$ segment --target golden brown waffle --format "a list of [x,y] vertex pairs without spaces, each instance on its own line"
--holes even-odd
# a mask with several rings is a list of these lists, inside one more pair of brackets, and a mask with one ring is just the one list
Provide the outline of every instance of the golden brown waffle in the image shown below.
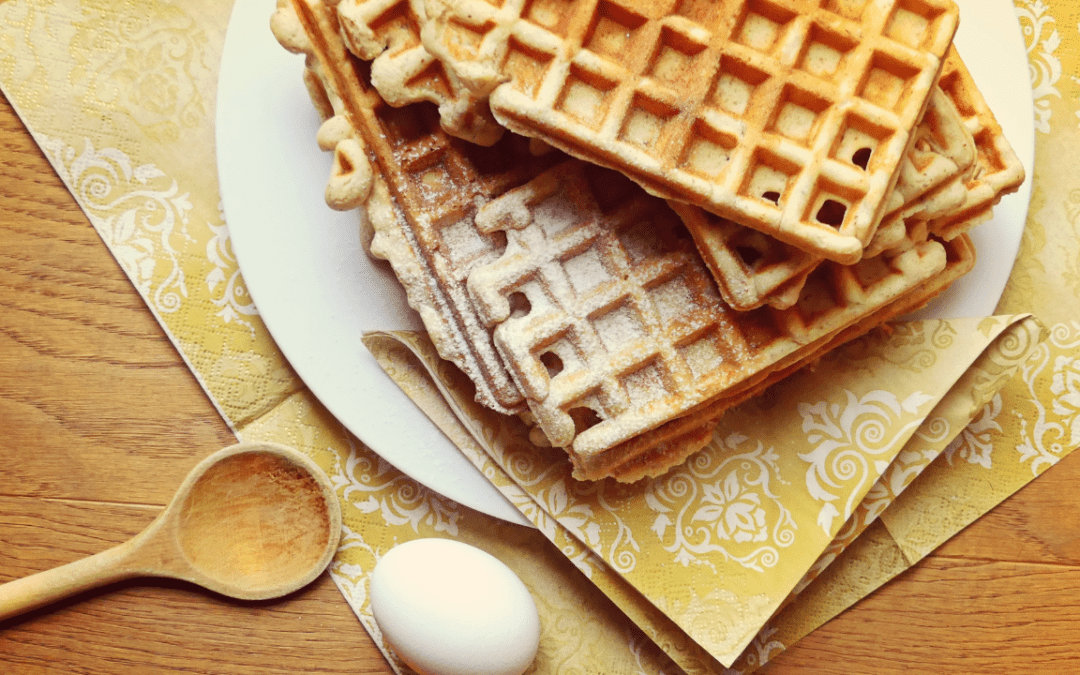
[[484,233],[506,232],[507,248],[497,261],[473,268],[467,285],[485,322],[495,325],[494,342],[537,421],[553,445],[566,447],[581,467],[605,452],[717,399],[731,399],[794,363],[819,343],[866,318],[940,272],[945,267],[945,252],[937,242],[923,242],[895,255],[885,254],[852,266],[820,265],[810,276],[797,304],[787,310],[734,311],[719,299],[713,280],[677,217],[663,201],[649,196],[619,175],[581,162],[566,162],[484,206],[475,222]]
[[956,28],[958,11],[949,0],[507,0],[427,0],[422,42],[480,98],[488,95],[492,112],[506,128],[543,140],[585,160],[617,169],[659,196],[691,203],[820,256],[846,263],[858,261],[884,213],[911,132],[922,112]]
[[[688,204],[672,201],[671,205],[680,216],[693,236],[703,258],[715,277],[723,299],[735,309],[748,310],[767,304],[780,309],[790,307],[797,299],[807,274],[823,259],[762,233]],[[962,206],[967,193],[965,182],[975,161],[976,152],[974,140],[949,97],[936,86],[923,117],[914,132],[914,142],[905,155],[893,195],[899,206],[891,209],[864,254],[872,256],[900,244],[906,237],[904,222],[913,218],[926,220]],[[954,89],[954,96],[967,93]]]
[[949,287],[955,281],[973,268],[977,255],[968,235],[962,235],[948,242],[926,242],[945,250],[946,264],[942,271],[890,303],[853,324],[813,345],[801,349],[797,359],[773,371],[750,387],[731,397],[723,397],[697,409],[685,416],[603,453],[583,456],[571,452],[575,478],[582,480],[596,480],[611,477],[622,482],[631,482],[647,477],[660,475],[681,463],[711,440],[711,431],[724,413],[798,370],[808,366],[838,346],[856,338],[893,319],[920,308]]
[[978,150],[975,171],[966,184],[965,200],[961,208],[949,215],[930,219],[930,232],[944,239],[951,239],[990,218],[993,207],[1006,195],[1018,190],[1025,178],[1025,170],[963,62],[953,51],[945,62],[939,85],[955,101],[966,126],[975,139]]
[[442,124],[448,133],[477,144],[488,146],[498,142],[505,130],[494,119],[486,102],[472,97],[459,78],[426,50],[420,42],[420,27],[425,22],[423,0],[342,0],[336,5],[342,34],[350,51],[362,60],[371,61],[371,83],[386,102],[397,108],[424,100],[438,105]]
[[[297,0],[291,4],[281,3],[272,24],[279,40],[287,49],[308,54],[306,78],[315,104],[329,116],[319,133],[323,148],[334,148],[336,139],[349,143],[347,155],[330,183],[352,187],[355,194],[342,205],[364,203],[376,232],[371,252],[388,260],[405,288],[410,304],[418,311],[441,356],[459,366],[476,385],[478,401],[507,414],[522,409],[522,399],[493,348],[490,331],[478,321],[464,286],[467,274],[475,266],[498,259],[505,245],[502,233],[483,234],[473,226],[473,216],[481,204],[527,181],[555,161],[556,156],[537,158],[527,151],[528,140],[508,134],[493,147],[482,147],[450,137],[439,127],[439,114],[431,104],[415,104],[400,109],[387,106],[366,80],[366,65],[346,50],[333,9],[319,0]],[[361,170],[369,163],[375,170],[374,189],[370,173]],[[366,180],[350,181],[354,172],[364,173]]]

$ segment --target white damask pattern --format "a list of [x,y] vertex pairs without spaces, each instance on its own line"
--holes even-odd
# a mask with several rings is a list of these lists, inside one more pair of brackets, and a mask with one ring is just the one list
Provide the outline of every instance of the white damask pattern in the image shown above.
[[[860,398],[850,391],[845,391],[846,401],[844,405],[823,401],[815,404],[801,403],[798,408],[802,419],[802,430],[813,450],[798,456],[810,465],[805,476],[806,487],[812,497],[824,503],[818,515],[817,523],[827,535],[832,536],[838,526],[848,519],[865,493],[863,486],[874,482],[886,469],[899,448],[922,421],[918,410],[933,399],[919,391],[901,401],[891,392],[876,389]],[[847,495],[841,509],[836,503],[842,493]],[[899,425],[900,419],[918,415],[906,424]]]
[[744,568],[760,572],[776,565],[781,550],[795,543],[797,524],[772,487],[774,481],[780,483],[779,457],[775,450],[758,442],[750,451],[740,449],[749,440],[737,433],[718,441],[725,452],[702,452],[694,456],[686,465],[653,483],[646,495],[646,502],[657,515],[651,528],[677,562],[687,566],[692,563],[715,567],[709,559],[712,553],[738,563]]
[[[368,598],[367,587],[367,580],[374,568],[374,564],[364,566],[343,562],[341,555],[336,555],[335,559],[330,568],[330,572],[335,582],[347,595],[356,608],[366,606]],[[349,528],[347,524],[342,525],[342,535],[338,550],[338,554],[348,551],[358,549],[364,553],[364,557],[376,561],[381,557],[379,553],[363,539],[362,533],[356,532]]]
[[[89,138],[84,139],[82,152],[58,139],[36,134],[35,139],[135,286],[153,309],[160,313],[176,312],[188,296],[185,276],[173,243],[174,236],[193,241],[186,228],[192,206],[187,192],[181,193],[175,179],[163,188],[165,175],[153,164],[134,165],[126,154],[114,148],[95,149]],[[167,269],[159,270],[158,263],[166,263]]]
[[740,658],[739,665],[746,668],[733,667],[724,670],[723,675],[747,675],[771,660],[775,656],[785,650],[787,646],[778,640],[773,639],[778,630],[770,623],[765,625],[758,633]]
[[980,412],[976,418],[946,447],[944,454],[948,464],[953,465],[955,459],[962,460],[993,470],[992,456],[995,442],[1003,431],[1001,426],[997,421],[1002,411],[1003,400],[1000,394],[995,396]]
[[[1037,476],[1058,462],[1064,454],[1080,445],[1080,359],[1075,356],[1080,347],[1080,322],[1073,321],[1068,324],[1058,324],[1053,327],[1049,338],[1024,365],[1021,372],[1035,409],[1035,415],[1026,415],[1021,421],[1021,443],[1016,446],[1021,464],[1030,461],[1032,474]],[[1050,397],[1040,396],[1043,383],[1050,379]]]
[[400,473],[388,463],[372,453],[359,453],[355,446],[351,446],[343,463],[338,453],[338,463],[328,475],[340,497],[350,502],[352,507],[365,514],[379,513],[388,526],[408,526],[416,533],[420,533],[422,527],[454,536],[458,535],[458,523],[461,517],[460,508],[456,503],[422,486]]
[[248,293],[247,288],[240,273],[239,266],[233,253],[228,229],[224,222],[223,206],[219,202],[219,213],[222,225],[207,224],[212,234],[206,245],[206,255],[213,268],[207,275],[205,281],[210,292],[210,299],[219,309],[216,315],[226,324],[233,322],[246,326],[251,336],[255,337],[256,329],[253,323],[243,318],[259,314]]
[[1016,0],[1016,13],[1020,21],[1027,49],[1035,109],[1035,129],[1043,133],[1049,133],[1051,113],[1049,96],[1062,97],[1056,85],[1061,76],[1061,63],[1054,53],[1060,45],[1061,39],[1055,25],[1055,18],[1048,13],[1049,7],[1041,0]]

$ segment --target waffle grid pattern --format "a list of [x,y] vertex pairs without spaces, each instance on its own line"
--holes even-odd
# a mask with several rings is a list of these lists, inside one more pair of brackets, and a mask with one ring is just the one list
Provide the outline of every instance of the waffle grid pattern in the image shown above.
[[[823,259],[762,233],[688,204],[672,201],[671,205],[680,216],[693,236],[704,259],[715,277],[724,300],[735,309],[748,310],[767,304],[782,310],[795,303],[807,275]],[[885,217],[865,253],[867,258],[901,244],[906,236],[904,221],[913,218],[927,218],[959,207],[967,194],[963,185],[975,160],[974,140],[957,111],[957,105],[968,105],[964,98],[953,102],[940,88],[935,88],[923,117],[914,132],[914,142],[903,159],[894,194],[900,204]],[[951,91],[952,96],[967,95],[965,90]],[[950,57],[960,58],[952,51]]]
[[574,477],[580,480],[594,480],[611,476],[622,482],[632,482],[648,476],[656,476],[684,461],[695,448],[687,439],[686,430],[705,428],[711,429],[725,412],[783,379],[796,370],[812,363],[832,349],[865,333],[874,327],[918,308],[946,289],[957,279],[970,271],[975,263],[974,247],[968,235],[962,235],[950,241],[938,243],[921,239],[922,243],[905,249],[906,265],[918,264],[916,260],[939,261],[943,254],[945,260],[944,269],[900,295],[840,329],[827,334],[812,343],[804,345],[767,371],[737,391],[718,397],[657,429],[645,433],[608,451],[580,454],[571,449],[569,453],[574,464]]
[[465,282],[470,267],[498,258],[506,241],[500,233],[486,235],[477,231],[472,220],[480,204],[531,179],[556,161],[559,153],[537,158],[527,151],[528,140],[508,134],[493,147],[482,147],[449,136],[440,128],[438,112],[429,104],[415,104],[401,108],[389,107],[367,81],[368,66],[349,52],[342,40],[336,15],[318,0],[299,0],[294,3],[309,35],[314,37],[308,64],[309,87],[315,99],[326,96],[337,115],[346,117],[359,136],[388,191],[392,204],[389,211],[371,208],[367,212],[377,233],[371,249],[389,260],[442,355],[460,367],[476,383],[478,400],[503,413],[522,410],[522,399],[495,350],[490,332],[478,319],[466,291]]
[[902,157],[956,28],[957,12],[950,0],[686,0],[655,3],[643,0],[521,0],[453,2],[428,0],[428,24],[422,34],[425,45],[453,70],[479,81],[484,66],[495,85],[489,96],[493,113],[506,127],[527,135],[537,135],[570,153],[622,171],[661,196],[694,203],[824,257],[848,263],[857,261],[882,215]]
[[582,456],[603,452],[715,398],[729,396],[793,358],[805,348],[850,325],[933,276],[945,266],[944,252],[936,242],[926,242],[896,256],[881,256],[850,266],[822,265],[810,275],[799,302],[790,309],[738,312],[719,301],[712,278],[678,220],[662,201],[649,196],[627,181],[625,191],[616,190],[620,177],[600,168],[570,161],[486,205],[476,217],[482,231],[506,231],[507,249],[499,261],[473,269],[467,284],[483,318],[495,326],[495,343],[549,440]]

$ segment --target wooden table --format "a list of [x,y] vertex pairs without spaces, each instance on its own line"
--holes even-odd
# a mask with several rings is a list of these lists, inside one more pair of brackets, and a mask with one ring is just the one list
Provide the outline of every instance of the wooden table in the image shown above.
[[[159,512],[189,469],[204,455],[235,440],[149,311],[7,103],[0,97],[0,474],[0,583],[101,551],[136,534]],[[799,643],[762,672],[771,673],[869,673],[1080,672],[1080,577],[1080,453],[1076,453],[895,581]],[[0,672],[22,675],[33,673],[392,673],[332,582],[325,575],[310,587],[278,602],[236,603],[184,584],[149,580],[122,583],[0,625]]]

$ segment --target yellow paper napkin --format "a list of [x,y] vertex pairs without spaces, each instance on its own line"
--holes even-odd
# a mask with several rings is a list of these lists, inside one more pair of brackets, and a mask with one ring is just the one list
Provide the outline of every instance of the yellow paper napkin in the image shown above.
[[[436,388],[487,456],[479,456],[457,441],[469,457],[530,518],[552,538],[553,522],[662,613],[710,657],[729,666],[825,552],[852,515],[879,509],[888,496],[880,493],[863,505],[872,487],[897,491],[925,451],[925,438],[951,439],[967,424],[1041,340],[1041,326],[1029,317],[918,322],[874,333],[841,349],[723,417],[710,446],[661,478],[625,485],[613,481],[575,482],[566,455],[557,449],[538,450],[528,442],[528,430],[515,418],[498,415],[473,402],[472,386],[456,369],[439,359],[423,335],[377,333],[364,340],[393,379],[428,410]],[[420,375],[402,366],[397,344],[405,346],[427,369]],[[888,470],[919,431],[922,436],[893,473]],[[508,491],[507,478],[520,490]]]

